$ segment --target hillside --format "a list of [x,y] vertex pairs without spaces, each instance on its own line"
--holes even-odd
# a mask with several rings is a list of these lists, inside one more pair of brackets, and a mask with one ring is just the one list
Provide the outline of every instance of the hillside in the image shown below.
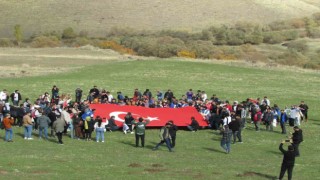
[[292,0],[288,1],[278,0],[240,0],[242,1],[228,0],[221,1],[215,0],[200,0],[196,1],[192,0],[176,0],[172,1],[166,0],[158,1],[140,0],[133,1],[127,0],[120,0],[116,1],[110,0],[97,0],[89,2],[85,0],[66,0],[62,1],[48,0],[44,1],[40,0],[0,0],[1,11],[0,16],[0,38],[7,37],[12,37],[13,28],[15,24],[20,24],[26,37],[36,32],[61,31],[67,27],[71,27],[78,31],[88,31],[90,36],[104,36],[107,30],[113,27],[130,27],[140,30],[144,29],[149,30],[174,29],[180,30],[195,31],[200,30],[211,25],[220,24],[232,24],[239,21],[245,21],[257,23],[267,23],[278,20],[307,16],[320,11],[319,3],[309,0]]

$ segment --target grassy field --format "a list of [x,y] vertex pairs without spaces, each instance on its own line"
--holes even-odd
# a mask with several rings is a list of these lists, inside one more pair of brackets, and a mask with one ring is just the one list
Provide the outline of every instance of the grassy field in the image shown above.
[[[232,145],[232,154],[225,154],[220,147],[220,136],[217,131],[203,130],[193,133],[183,130],[178,131],[176,148],[174,153],[169,153],[164,146],[158,151],[150,150],[159,142],[157,129],[148,129],[146,135],[146,148],[134,148],[134,135],[125,135],[120,132],[106,133],[106,143],[84,142],[64,137],[65,145],[60,147],[54,138],[47,142],[38,140],[36,135],[34,141],[25,141],[22,137],[23,129],[14,127],[14,143],[1,142],[0,155],[1,153],[0,170],[1,179],[138,179],[273,179],[279,174],[282,156],[278,148],[279,142],[287,137],[280,133],[278,126],[273,133],[262,131],[257,134],[250,123],[243,133],[244,143]],[[320,124],[319,101],[319,95],[320,73],[315,71],[304,71],[255,67],[245,67],[240,65],[224,64],[198,60],[189,61],[177,59],[149,59],[145,60],[137,58],[130,59],[121,57],[105,60],[73,58],[65,58],[65,54],[59,55],[64,56],[52,59],[45,57],[37,62],[40,68],[53,59],[57,64],[50,68],[61,67],[70,69],[60,72],[56,69],[50,73],[42,75],[36,74],[26,76],[4,77],[0,78],[1,89],[5,88],[11,92],[18,88],[22,94],[23,98],[29,97],[33,99],[44,92],[51,90],[52,85],[57,85],[60,89],[60,93],[72,93],[79,86],[87,92],[93,85],[109,90],[114,94],[120,90],[126,95],[132,96],[134,88],[144,89],[149,88],[154,94],[157,89],[165,91],[170,88],[178,98],[190,88],[205,90],[209,96],[216,93],[221,99],[236,100],[240,101],[250,97],[256,98],[266,96],[271,100],[271,104],[276,103],[282,108],[286,105],[298,104],[302,99],[310,106],[309,122],[302,124],[305,141],[300,145],[301,157],[297,158],[294,170],[294,179],[319,179],[320,158],[317,153],[320,149],[318,129]],[[21,61],[26,64],[32,64],[33,58],[28,59],[12,57],[12,61],[2,61],[14,55],[1,57],[1,69],[12,66]],[[0,130],[0,137],[4,137],[4,131]],[[75,51],[70,50],[70,56],[74,55]],[[18,50],[15,54],[25,54]]]
[[178,0],[172,1],[166,0],[158,1],[138,0],[134,1],[126,0],[117,1],[107,0],[97,0],[93,2],[88,2],[84,0],[68,0],[62,1],[48,0],[44,1],[38,0],[27,0],[23,1],[17,0],[0,0],[0,5],[3,9],[0,13],[0,17],[6,17],[0,19],[0,37],[13,37],[13,28],[16,24],[20,24],[26,37],[36,33],[42,32],[61,31],[67,27],[71,27],[77,31],[88,31],[90,36],[95,36],[104,37],[107,31],[114,27],[128,27],[139,30],[157,30],[170,29],[192,31],[199,31],[210,26],[220,24],[232,24],[241,21],[264,24],[274,21],[308,16],[320,10],[319,4],[310,0],[293,0],[289,1],[275,0],[262,1],[260,0],[244,0],[240,1],[226,0],[222,1],[214,0],[200,0],[196,1],[190,0]]

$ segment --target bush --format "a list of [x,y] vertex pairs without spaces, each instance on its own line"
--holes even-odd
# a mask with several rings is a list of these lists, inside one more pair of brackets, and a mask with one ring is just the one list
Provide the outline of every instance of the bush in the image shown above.
[[76,37],[77,37],[77,35],[74,31],[73,28],[69,27],[69,28],[64,29],[62,34],[62,38],[65,39],[72,39]]
[[188,42],[187,46],[191,51],[195,52],[197,58],[209,59],[211,58],[213,53],[214,53],[214,47],[211,41],[203,41],[200,40],[196,41],[192,41]]
[[0,41],[0,47],[13,47],[14,45],[14,44],[10,39],[6,38],[1,38]]
[[273,44],[275,44],[283,42],[285,38],[284,38],[280,32],[267,32],[263,34],[264,39],[263,40],[264,43]]
[[288,43],[287,46],[289,49],[293,49],[297,51],[297,52],[306,53],[308,51],[308,47],[307,42],[306,40],[299,40],[297,41],[293,41]]
[[182,50],[178,52],[177,55],[178,57],[182,57],[195,59],[196,57],[196,56],[195,52],[193,52],[186,50]]
[[55,36],[39,36],[35,38],[34,38],[31,43],[31,47],[35,48],[52,47],[57,47],[61,45],[61,43],[59,39]]
[[127,54],[134,55],[136,54],[132,49],[124,47],[113,41],[103,41],[99,43],[98,46],[103,49],[111,49],[118,52],[122,54]]

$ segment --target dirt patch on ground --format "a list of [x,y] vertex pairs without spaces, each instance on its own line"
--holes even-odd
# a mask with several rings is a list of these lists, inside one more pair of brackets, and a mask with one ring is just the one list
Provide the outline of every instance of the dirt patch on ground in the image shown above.
[[132,163],[128,165],[128,167],[137,168],[138,167],[142,167],[142,165],[137,163]]
[[165,172],[166,170],[167,169],[153,168],[147,168],[143,170],[146,171],[150,173],[156,173]]
[[8,174],[8,171],[2,170],[0,170],[0,175],[4,175]]
[[163,167],[163,165],[159,164],[152,164],[151,166],[155,168],[159,167]]

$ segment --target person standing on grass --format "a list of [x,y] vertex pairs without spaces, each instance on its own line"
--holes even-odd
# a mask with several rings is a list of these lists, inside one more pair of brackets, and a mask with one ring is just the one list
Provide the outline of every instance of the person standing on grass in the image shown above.
[[174,148],[176,143],[176,132],[178,131],[178,127],[176,126],[172,120],[168,121],[169,125],[170,123],[169,129],[169,133],[171,137],[171,148]]
[[4,119],[3,118],[3,123],[2,121],[5,131],[5,141],[9,142],[13,142],[13,132],[12,125],[14,124],[14,120],[11,116],[10,113],[7,113]]
[[32,126],[33,124],[31,118],[31,114],[29,110],[28,113],[27,111],[23,117],[24,134],[24,139],[28,140],[32,140],[34,138],[30,137],[32,136]]
[[224,125],[224,128],[221,130],[222,134],[222,138],[220,143],[221,147],[225,150],[226,153],[229,154],[231,150],[231,144],[232,130],[228,128],[230,127],[228,125]]
[[300,155],[299,148],[299,144],[304,141],[303,140],[302,128],[301,130],[298,126],[294,126],[293,131],[294,129],[294,133],[292,133],[292,140],[296,156],[299,157]]
[[236,143],[236,138],[238,138],[239,142],[242,143],[241,132],[241,127],[240,129],[241,124],[241,120],[240,117],[236,116],[238,117],[232,118],[232,120],[229,124],[229,128],[232,130],[233,138],[233,144]]
[[283,155],[283,159],[281,167],[280,176],[279,174],[279,179],[283,179],[285,172],[288,171],[288,180],[291,180],[292,178],[292,172],[294,167],[295,161],[295,156],[294,147],[291,145],[288,146],[288,151],[287,151],[283,149],[283,144],[286,142],[284,141],[282,142],[281,143],[279,147],[280,152],[281,151]]
[[286,123],[288,119],[288,117],[286,113],[285,114],[284,110],[281,110],[280,119],[280,123],[282,131],[281,133],[284,134],[286,134]]
[[105,127],[106,123],[102,122],[102,118],[99,116],[97,116],[95,121],[97,122],[94,124],[94,128],[96,131],[96,142],[99,142],[100,138],[102,143],[103,141],[104,143],[105,138],[104,137],[104,132],[106,131]]
[[256,112],[254,116],[253,115],[253,120],[255,127],[255,129],[257,132],[260,131],[260,125],[262,117],[262,113],[261,113],[260,109],[256,109]]
[[145,143],[145,129],[147,124],[149,124],[150,120],[147,119],[144,123],[144,119],[141,117],[140,117],[137,123],[134,119],[132,122],[133,125],[135,125],[135,133],[136,147],[140,146],[139,145],[139,139],[141,139],[141,146],[144,147]]
[[10,96],[11,100],[13,104],[13,106],[18,106],[20,101],[22,100],[21,95],[19,91],[20,90],[15,90]]
[[301,101],[301,105],[300,103],[299,107],[304,117],[305,122],[309,121],[308,120],[308,110],[309,108],[307,104],[306,105],[304,101]]
[[56,116],[57,118],[55,122],[54,120],[53,127],[52,127],[56,133],[56,135],[58,138],[58,143],[61,145],[63,145],[62,137],[64,130],[64,126],[65,128],[66,123],[61,117],[61,113],[58,111],[56,111]]
[[39,126],[39,139],[42,139],[42,132],[44,132],[45,140],[48,140],[48,129],[49,125],[51,122],[50,118],[46,115],[43,112],[40,117],[37,118],[37,122]]
[[83,92],[81,88],[79,86],[75,91],[75,100],[77,103],[81,102],[82,94]]
[[270,108],[267,108],[267,111],[264,113],[263,118],[264,121],[266,126],[266,130],[273,131],[273,126],[272,124],[274,116],[273,113],[272,113]]
[[169,151],[172,152],[173,152],[171,148],[171,144],[170,141],[171,137],[169,131],[169,129],[171,125],[170,123],[166,123],[165,126],[160,129],[160,133],[159,136],[161,141],[152,149],[154,150],[158,150],[159,146],[163,144],[164,143],[166,143],[166,145]]

